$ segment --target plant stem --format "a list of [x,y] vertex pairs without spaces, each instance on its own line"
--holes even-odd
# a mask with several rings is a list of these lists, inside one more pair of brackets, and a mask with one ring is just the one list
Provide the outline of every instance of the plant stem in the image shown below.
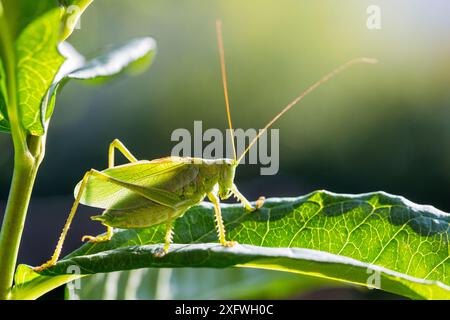
[[38,167],[33,161],[26,161],[29,163],[23,163],[15,161],[14,170],[11,187],[0,236],[0,271],[0,299],[8,299],[9,291],[12,285],[16,262],[21,238],[30,199]]
[[24,225],[31,195],[38,169],[45,152],[45,142],[46,136],[39,137],[33,136],[28,136],[20,122],[17,98],[17,93],[15,53],[11,36],[1,2],[0,3],[0,47],[6,75],[7,99],[7,105],[8,115],[14,147],[14,171],[7,205],[0,234],[0,300],[8,299],[10,290],[12,286],[16,262]]
[[15,152],[14,167],[14,171],[8,201],[0,234],[0,300],[9,299],[9,293],[12,286],[16,263],[22,234],[30,200],[35,180],[39,166],[45,154],[45,145],[46,135],[39,137],[31,136],[27,139],[29,151],[24,154]]

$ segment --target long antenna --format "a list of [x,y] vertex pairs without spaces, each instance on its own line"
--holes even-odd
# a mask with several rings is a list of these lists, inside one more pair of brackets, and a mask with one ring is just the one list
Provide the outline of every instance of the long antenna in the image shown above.
[[300,101],[306,96],[310,93],[329,80],[335,76],[348,68],[353,65],[365,63],[369,64],[373,64],[377,63],[377,59],[362,57],[348,61],[335,69],[331,72],[324,76],[318,81],[309,87],[299,96],[290,103],[268,123],[263,129],[259,131],[258,135],[254,138],[246,149],[236,162],[239,163],[254,144],[255,144],[262,134],[279,119],[282,115],[288,111],[296,104]]
[[225,59],[223,43],[222,30],[222,22],[219,18],[216,21],[216,27],[218,44],[220,57],[221,69],[222,78],[224,94],[225,98],[226,107],[228,122],[233,150],[234,159],[235,161],[237,157],[236,150],[234,140],[234,132],[231,118],[229,102],[228,93],[227,78],[226,74]]

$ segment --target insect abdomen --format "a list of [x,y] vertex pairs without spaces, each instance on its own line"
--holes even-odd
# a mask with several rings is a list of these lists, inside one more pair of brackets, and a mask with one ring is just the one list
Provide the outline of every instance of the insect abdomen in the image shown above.
[[176,210],[172,208],[158,204],[149,202],[147,205],[133,209],[123,210],[106,210],[103,215],[90,217],[94,220],[101,221],[104,225],[117,228],[126,229],[150,227],[156,225],[166,222],[169,218],[173,219],[178,217],[184,213],[187,209],[187,208]]

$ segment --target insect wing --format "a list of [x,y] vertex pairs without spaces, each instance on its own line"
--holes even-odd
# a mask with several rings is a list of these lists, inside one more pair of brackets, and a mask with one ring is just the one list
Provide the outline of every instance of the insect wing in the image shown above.
[[[113,180],[121,181],[131,185],[141,187],[141,189],[150,188],[157,188],[168,184],[185,171],[190,164],[181,158],[175,158],[175,162],[172,158],[166,158],[153,161],[141,161],[128,164],[107,169],[101,172],[112,178],[111,182],[95,176],[91,176],[88,181],[80,201],[83,204],[94,207],[106,209],[132,209],[142,206],[149,201],[147,198],[123,186],[113,182]],[[78,194],[81,182],[75,187],[75,194]]]

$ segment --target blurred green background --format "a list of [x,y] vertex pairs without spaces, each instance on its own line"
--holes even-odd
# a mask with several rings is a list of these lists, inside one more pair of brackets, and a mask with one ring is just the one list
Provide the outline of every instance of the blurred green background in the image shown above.
[[[68,41],[87,57],[110,45],[138,36],[152,35],[158,43],[158,54],[152,69],[137,77],[110,82],[104,86],[87,86],[74,82],[66,86],[58,98],[48,137],[47,154],[36,185],[22,245],[20,262],[38,264],[49,256],[71,205],[73,187],[89,168],[106,168],[108,144],[115,138],[121,139],[138,158],[151,159],[169,155],[174,144],[169,137],[175,128],[193,129],[193,120],[202,120],[204,128],[226,128],[226,119],[215,30],[215,18],[222,18],[232,112],[235,128],[260,128],[306,87],[336,66],[354,57],[367,56],[378,58],[379,65],[355,67],[319,89],[274,126],[280,129],[280,170],[277,176],[260,176],[258,166],[244,165],[238,169],[236,183],[250,200],[258,196],[297,196],[319,189],[345,193],[359,193],[379,190],[402,195],[415,202],[433,205],[445,211],[450,211],[450,148],[446,147],[450,139],[450,18],[450,3],[444,0],[420,1],[345,1],[255,0],[251,1],[225,0],[218,1],[132,0],[96,0],[82,17],[81,26]],[[0,186],[0,200],[6,200],[12,169],[11,137],[0,134]],[[88,217],[96,211],[84,207],[77,216],[66,250],[79,246],[79,236],[103,230]],[[368,30],[366,9],[371,3],[381,7],[381,30]],[[300,297],[294,290],[289,297]]]

